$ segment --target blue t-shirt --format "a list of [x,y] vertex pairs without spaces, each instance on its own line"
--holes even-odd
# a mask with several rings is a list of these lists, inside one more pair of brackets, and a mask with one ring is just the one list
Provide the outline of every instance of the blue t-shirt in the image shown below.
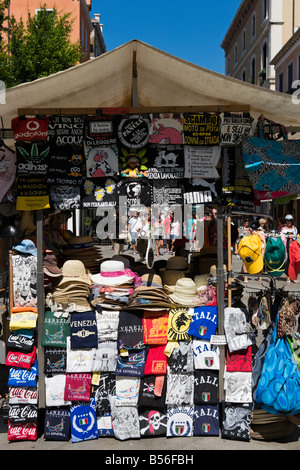
[[218,306],[202,306],[200,307],[194,308],[194,313],[190,323],[189,331],[188,332],[190,335],[200,339],[206,340],[210,340],[211,336],[215,334],[216,329],[218,325]]

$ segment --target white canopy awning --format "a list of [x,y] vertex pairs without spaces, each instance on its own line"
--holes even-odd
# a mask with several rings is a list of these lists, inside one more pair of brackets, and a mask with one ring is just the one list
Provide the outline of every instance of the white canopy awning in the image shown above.
[[11,119],[18,115],[18,110],[28,108],[36,110],[55,109],[59,112],[60,109],[118,107],[137,107],[141,108],[162,107],[185,107],[187,111],[189,107],[207,107],[218,108],[229,107],[233,110],[248,107],[253,117],[257,117],[262,114],[269,119],[287,126],[300,126],[300,105],[294,104],[290,95],[276,92],[216,73],[171,55],[137,40],[133,40],[92,60],[47,77],[6,90],[6,104],[0,104],[1,114],[5,128],[10,128]]

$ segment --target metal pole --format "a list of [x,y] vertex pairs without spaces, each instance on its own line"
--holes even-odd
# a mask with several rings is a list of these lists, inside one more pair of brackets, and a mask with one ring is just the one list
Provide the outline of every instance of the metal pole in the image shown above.
[[[224,275],[224,270],[223,266],[224,262],[223,247],[223,220],[222,207],[218,205],[217,212],[217,288],[218,310],[218,335],[224,335],[224,290],[225,286]],[[219,380],[219,398],[220,404],[223,400],[224,391],[223,380],[225,364],[225,345],[219,345],[220,357]]]
[[43,331],[44,319],[44,307],[45,303],[44,294],[44,283],[43,260],[43,211],[39,209],[36,213],[36,220],[37,242],[37,300],[38,316],[37,339],[38,362],[39,366],[39,377],[38,400],[38,409],[45,408],[45,388],[44,365],[44,355],[43,348],[41,344]]

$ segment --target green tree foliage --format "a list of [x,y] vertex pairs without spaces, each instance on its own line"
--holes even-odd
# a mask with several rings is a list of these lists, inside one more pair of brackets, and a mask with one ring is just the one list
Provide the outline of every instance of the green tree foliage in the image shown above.
[[55,8],[49,12],[44,5],[38,12],[37,15],[31,16],[28,12],[26,27],[22,19],[18,23],[14,17],[10,18],[10,39],[7,47],[2,46],[0,52],[0,80],[4,81],[7,87],[11,87],[22,83],[29,82],[39,78],[44,77],[68,68],[75,65],[81,60],[82,56],[81,46],[79,42],[74,44],[70,40],[70,34],[72,30],[72,22],[70,19],[70,14],[66,13],[60,16]]

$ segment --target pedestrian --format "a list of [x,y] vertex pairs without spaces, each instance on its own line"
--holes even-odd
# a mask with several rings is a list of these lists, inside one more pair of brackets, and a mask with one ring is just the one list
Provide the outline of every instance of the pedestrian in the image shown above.
[[171,223],[174,219],[174,212],[170,210],[167,217],[165,217],[163,224],[163,237],[166,241],[167,253],[168,254],[171,249],[172,243],[172,242],[170,239],[170,227]]
[[131,240],[131,245],[133,250],[133,254],[137,254],[136,248],[137,238],[138,238],[138,234],[141,228],[141,220],[139,216],[139,212],[135,212],[133,216],[130,217],[128,224],[128,230],[130,234]]
[[[280,233],[280,235],[285,245],[286,249],[286,253],[287,255],[285,268],[286,280],[287,283],[291,283],[289,275],[288,277],[289,259],[289,246],[291,242],[297,239],[298,231],[294,224],[293,216],[291,214],[287,214],[285,217],[285,225],[281,228]],[[299,281],[295,280],[292,282],[296,283]]]
[[157,256],[160,256],[160,251],[163,246],[163,223],[160,213],[158,217],[158,218],[154,223],[153,230],[154,228],[155,247]]
[[180,237],[180,224],[178,220],[176,220],[173,218],[170,225],[170,231],[171,249],[170,251],[173,255],[174,244],[175,240]]

